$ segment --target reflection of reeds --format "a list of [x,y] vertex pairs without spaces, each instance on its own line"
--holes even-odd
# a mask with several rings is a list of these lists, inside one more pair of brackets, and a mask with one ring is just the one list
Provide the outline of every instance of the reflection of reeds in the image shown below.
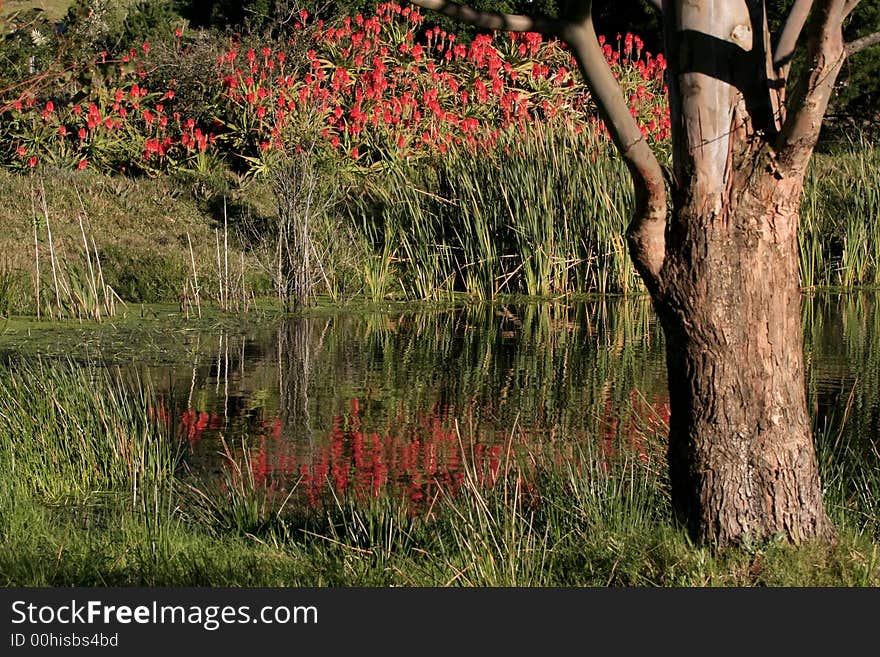
[[876,438],[880,424],[880,333],[880,306],[874,293],[853,291],[844,293],[816,295],[805,300],[804,319],[808,373],[808,398],[812,407],[813,427],[824,485],[831,502],[830,511],[840,517],[856,517],[859,529],[877,540],[880,536],[880,455]]

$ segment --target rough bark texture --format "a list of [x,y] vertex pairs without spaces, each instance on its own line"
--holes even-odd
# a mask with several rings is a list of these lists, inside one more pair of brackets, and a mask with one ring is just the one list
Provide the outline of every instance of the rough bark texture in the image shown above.
[[664,16],[672,77],[674,166],[671,216],[666,235],[666,253],[655,304],[666,335],[671,412],[669,464],[674,509],[699,542],[723,544],[780,534],[791,540],[834,537],[834,530],[825,512],[805,394],[797,240],[798,213],[803,183],[802,171],[781,175],[775,153],[769,145],[781,125],[771,82],[775,76],[766,44],[766,22],[761,1],[710,0],[699,3],[670,3]]
[[656,305],[667,337],[667,360],[672,412],[669,441],[669,464],[675,512],[699,541],[722,544],[780,534],[795,541],[816,537],[829,538],[835,534],[824,509],[805,393],[796,230],[801,181],[777,181],[765,172],[737,171],[720,212],[707,212],[699,196],[678,210],[669,232],[661,302]]

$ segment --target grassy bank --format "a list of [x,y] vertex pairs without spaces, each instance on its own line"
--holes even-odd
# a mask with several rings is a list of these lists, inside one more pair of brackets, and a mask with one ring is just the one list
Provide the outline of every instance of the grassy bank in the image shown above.
[[[492,486],[472,464],[456,497],[442,494],[420,507],[389,497],[366,500],[327,498],[321,507],[305,509],[283,491],[272,491],[255,481],[246,462],[237,460],[215,480],[193,479],[174,434],[149,413],[154,402],[148,384],[104,369],[91,371],[33,361],[0,370],[0,385],[10,393],[0,400],[0,571],[3,585],[310,585],[436,586],[631,585],[641,586],[880,585],[880,553],[876,502],[869,493],[880,479],[876,463],[864,465],[858,482],[843,474],[846,446],[834,440],[834,426],[819,438],[827,487],[826,500],[842,536],[836,546],[792,546],[768,542],[722,552],[696,548],[671,524],[661,462],[622,450],[613,462],[597,458],[595,443],[578,444],[566,469],[543,467],[540,452],[527,459],[505,458]],[[656,444],[659,436],[644,435]]]
[[[119,303],[181,302],[189,294],[189,302],[194,305],[192,286],[198,286],[201,302],[219,301],[222,288],[230,291],[232,302],[247,294],[249,300],[269,289],[268,275],[234,237],[230,217],[237,207],[235,198],[230,196],[224,209],[224,195],[207,191],[196,181],[165,177],[133,180],[122,177],[109,177],[90,172],[45,171],[42,176],[22,176],[0,170],[0,187],[6,200],[0,222],[0,314],[36,314],[38,297],[42,314],[76,317],[78,310],[89,316],[90,297],[87,293],[98,278],[112,290]],[[250,213],[270,211],[257,193],[247,202]],[[40,283],[37,297],[36,282]]]
[[[525,141],[510,135],[493,157],[452,150],[431,166],[398,164],[361,179],[323,167],[321,189],[332,189],[333,198],[308,218],[310,268],[304,273],[315,297],[323,296],[334,302],[469,298],[484,299],[507,294],[554,296],[578,293],[638,293],[643,289],[628,260],[623,236],[632,205],[630,186],[619,160],[572,131],[550,131]],[[272,298],[279,280],[277,261],[279,199],[268,182],[243,185],[170,176],[135,180],[83,172],[45,172],[43,176],[24,176],[0,170],[0,190],[7,201],[0,210],[0,316],[37,313],[37,280],[42,315],[88,316],[110,291],[120,302],[175,302],[195,313],[202,303],[240,311],[259,298]],[[834,155],[817,155],[807,178],[800,237],[802,278],[805,289],[880,284],[880,149],[854,147]],[[581,154],[596,153],[595,161]]]

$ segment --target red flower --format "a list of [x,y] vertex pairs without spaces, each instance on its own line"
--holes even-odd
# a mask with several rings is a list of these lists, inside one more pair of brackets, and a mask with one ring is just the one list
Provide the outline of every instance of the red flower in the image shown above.
[[87,168],[88,163],[87,159],[84,158],[78,162],[77,167],[78,170],[83,170]]

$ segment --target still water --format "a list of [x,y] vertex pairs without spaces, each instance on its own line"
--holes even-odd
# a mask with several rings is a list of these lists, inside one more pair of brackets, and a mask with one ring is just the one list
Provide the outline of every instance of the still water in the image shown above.
[[[661,466],[668,405],[662,336],[646,301],[608,299],[584,302],[460,307],[455,309],[298,318],[248,331],[192,332],[187,362],[135,365],[158,392],[159,404],[150,411],[180,439],[191,471],[204,476],[221,474],[231,466],[247,471],[256,485],[294,492],[305,502],[318,504],[329,495],[404,495],[415,502],[460,486],[468,469],[490,486],[513,455],[562,467],[587,453],[603,467],[624,455]],[[876,459],[880,411],[880,311],[877,293],[821,294],[803,300],[808,394],[818,441],[846,440],[851,453]]]
[[[110,333],[84,333],[81,343],[68,349],[81,362],[111,363],[148,383],[156,394],[149,412],[180,444],[184,466],[193,477],[221,481],[235,470],[252,484],[305,504],[317,505],[340,496],[363,498],[402,496],[416,504],[431,500],[441,490],[455,492],[469,474],[491,486],[511,462],[563,468],[588,458],[590,467],[607,468],[622,459],[638,459],[648,467],[664,470],[664,438],[669,412],[662,336],[647,300],[606,299],[580,302],[479,306],[301,317],[239,330],[181,330],[153,333],[149,349]],[[842,294],[823,293],[804,298],[804,329],[808,395],[821,459],[842,443],[853,462],[880,463],[880,296],[876,291]]]

